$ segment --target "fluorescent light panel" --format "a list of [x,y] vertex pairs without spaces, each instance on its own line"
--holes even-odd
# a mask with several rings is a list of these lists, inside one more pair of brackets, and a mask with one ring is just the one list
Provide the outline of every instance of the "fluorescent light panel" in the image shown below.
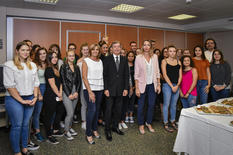
[[120,4],[116,6],[113,8],[109,10],[111,11],[122,12],[127,13],[131,13],[144,9],[144,7],[132,5],[124,4]]
[[179,15],[168,17],[169,19],[180,20],[184,20],[192,18],[196,18],[196,16],[185,14],[181,14]]
[[59,1],[57,0],[23,0],[26,2],[40,3],[43,4],[50,4],[54,5]]

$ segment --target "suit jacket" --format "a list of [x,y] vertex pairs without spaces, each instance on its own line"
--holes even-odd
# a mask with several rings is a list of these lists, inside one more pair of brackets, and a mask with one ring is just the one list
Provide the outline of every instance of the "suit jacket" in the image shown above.
[[120,62],[118,72],[117,70],[115,62],[113,55],[108,55],[104,60],[104,72],[103,70],[104,78],[104,90],[109,90],[110,96],[122,96],[123,92],[123,90],[128,90],[129,88],[129,71],[128,62],[126,58],[122,56],[120,56]]
[[[134,75],[135,80],[138,80],[138,85],[140,92],[140,93],[144,93],[145,92],[146,84],[146,75],[147,77],[146,70],[146,64],[144,56],[141,54],[137,56],[135,60],[135,77]],[[154,65],[153,82],[155,91],[156,93],[157,83],[157,78],[160,78],[160,72],[159,68],[158,59],[156,54],[155,54],[151,57],[152,63]]]

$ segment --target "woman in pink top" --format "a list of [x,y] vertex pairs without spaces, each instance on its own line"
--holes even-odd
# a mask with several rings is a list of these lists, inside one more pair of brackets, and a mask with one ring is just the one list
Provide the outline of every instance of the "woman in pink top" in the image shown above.
[[183,108],[187,108],[192,107],[196,105],[197,91],[196,87],[197,81],[198,76],[197,71],[194,67],[194,64],[190,56],[183,56],[181,59],[183,73],[182,74],[182,81],[180,87],[180,94],[181,100],[183,107]]
[[[159,94],[161,90],[160,85],[160,74],[158,60],[157,55],[154,54],[151,48],[151,42],[147,40],[143,42],[142,53],[136,57],[135,64],[135,85],[136,95],[139,99],[138,100],[138,110],[137,114],[138,120],[139,130],[141,134],[145,134],[144,126],[144,122],[148,128],[150,132],[155,132],[151,125],[153,116],[154,107],[156,96],[156,92]],[[144,113],[143,115],[145,99],[146,95],[148,98],[148,103],[147,118],[145,122],[144,118]]]

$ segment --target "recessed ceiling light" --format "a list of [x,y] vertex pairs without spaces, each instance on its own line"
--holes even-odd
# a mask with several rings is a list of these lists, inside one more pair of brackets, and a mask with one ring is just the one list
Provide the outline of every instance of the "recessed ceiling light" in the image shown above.
[[196,18],[196,16],[185,14],[181,14],[179,15],[168,17],[169,19],[180,20],[184,20],[192,18]]
[[142,9],[144,9],[144,7],[132,5],[125,4],[121,4],[116,6],[113,8],[109,10],[112,11],[121,12],[128,13],[132,13],[138,11]]
[[50,4],[54,5],[59,1],[57,0],[23,0],[26,2],[40,3],[45,4]]

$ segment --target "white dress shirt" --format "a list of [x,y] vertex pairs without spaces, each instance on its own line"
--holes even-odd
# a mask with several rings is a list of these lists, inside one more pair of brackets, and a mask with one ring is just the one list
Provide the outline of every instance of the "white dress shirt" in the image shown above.
[[213,51],[212,53],[212,51],[208,51],[208,50],[204,52],[206,58],[209,62],[210,64],[212,60]]
[[120,55],[116,56],[118,55],[113,54],[113,56],[116,63],[116,57],[118,57],[118,61],[120,64]]

